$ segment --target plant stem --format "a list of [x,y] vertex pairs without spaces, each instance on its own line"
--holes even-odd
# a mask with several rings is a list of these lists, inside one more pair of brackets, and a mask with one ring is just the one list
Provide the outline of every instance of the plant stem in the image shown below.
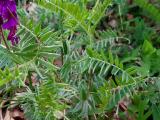
[[64,56],[63,47],[61,50],[61,60],[63,66],[64,63]]
[[34,91],[34,88],[32,84],[32,80],[31,75],[32,77],[32,72],[30,71],[28,71],[28,76],[29,82],[29,86],[32,91]]
[[2,31],[2,26],[0,26],[0,30],[2,38],[4,42],[7,49],[10,50],[10,49],[4,36],[3,29]]
[[121,3],[120,5],[119,3],[118,8],[120,19],[121,25],[121,29],[124,30],[123,25],[122,26],[123,22],[121,10]]

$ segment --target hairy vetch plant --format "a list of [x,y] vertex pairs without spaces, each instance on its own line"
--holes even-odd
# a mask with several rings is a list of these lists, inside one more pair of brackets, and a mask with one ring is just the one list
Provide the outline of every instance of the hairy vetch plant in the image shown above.
[[[4,115],[10,112],[12,116],[16,108],[25,114],[22,117],[28,120],[54,120],[58,119],[73,120],[138,120],[149,120],[147,119],[159,120],[160,116],[160,83],[159,81],[160,77],[159,62],[160,56],[159,35],[159,26],[149,19],[144,11],[150,13],[155,20],[159,20],[157,6],[142,0],[136,0],[132,1],[128,0],[42,0],[34,0],[34,2],[24,0],[16,2],[13,0],[0,0],[0,16],[1,38],[3,41],[0,45],[0,101],[2,101],[0,112],[0,118],[2,110]],[[6,38],[11,41],[12,45],[10,45]],[[150,7],[155,13],[152,14]]]

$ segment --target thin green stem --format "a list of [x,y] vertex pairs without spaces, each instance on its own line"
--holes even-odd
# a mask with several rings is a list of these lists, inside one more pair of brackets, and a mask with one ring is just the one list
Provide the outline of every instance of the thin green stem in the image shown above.
[[120,18],[121,26],[122,31],[124,29],[122,23],[123,23],[121,10],[121,6],[122,5],[118,4],[118,10]]
[[29,82],[29,86],[32,91],[34,91],[34,88],[32,84],[32,71],[28,71],[28,76]]
[[64,62],[64,53],[62,52],[64,52],[62,48],[61,50],[61,61],[63,66]]
[[10,50],[10,49],[4,36],[3,30],[1,25],[0,27],[0,30],[2,38],[7,49]]

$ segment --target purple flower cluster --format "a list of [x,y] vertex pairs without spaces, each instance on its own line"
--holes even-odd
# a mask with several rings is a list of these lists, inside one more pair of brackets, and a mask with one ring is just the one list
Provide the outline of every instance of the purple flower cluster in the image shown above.
[[8,38],[7,39],[11,41],[12,45],[14,45],[18,43],[18,37],[14,34],[16,34],[18,23],[19,25],[16,9],[16,4],[14,0],[0,0],[0,27],[3,27],[1,28],[9,30]]

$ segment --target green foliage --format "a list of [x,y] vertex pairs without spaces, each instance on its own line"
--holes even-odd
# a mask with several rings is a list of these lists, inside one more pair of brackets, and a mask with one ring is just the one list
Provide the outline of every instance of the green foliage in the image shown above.
[[152,44],[148,41],[146,40],[143,44],[142,48],[143,56],[142,55],[143,62],[143,67],[145,67],[146,71],[148,68],[148,72],[149,70],[151,75],[158,73],[157,72],[159,73],[159,66],[158,62],[160,57],[158,53],[158,50],[152,46]]
[[19,74],[19,72],[17,68],[10,70],[7,68],[6,68],[3,70],[0,69],[0,87],[15,79],[18,80]]
[[134,2],[140,6],[142,8],[149,14],[151,14],[149,15],[153,18],[152,19],[158,22],[160,21],[160,11],[157,9],[159,8],[157,8],[153,5],[149,3],[145,0],[134,0]]
[[[136,120],[147,120],[151,116],[155,120],[159,119],[160,103],[159,104],[160,85],[159,78],[160,74],[159,67],[160,51],[159,46],[152,41],[157,38],[155,31],[147,25],[145,21],[139,17],[136,17],[131,20],[126,21],[125,15],[120,8],[117,16],[115,7],[121,8],[122,3],[126,8],[125,0],[114,0],[113,5],[111,0],[35,0],[36,4],[35,16],[30,15],[25,10],[21,8],[21,4],[19,4],[18,11],[20,19],[20,25],[17,34],[21,41],[15,46],[11,46],[9,51],[2,44],[0,47],[0,94],[3,100],[7,98],[15,101],[13,105],[18,106],[24,110],[25,116],[28,120],[52,120],[56,119],[77,120],[90,120],[94,119],[100,120],[113,119],[117,116],[124,120],[130,117]],[[156,21],[160,20],[157,8],[143,0],[135,0],[136,4],[141,7],[149,13],[153,12],[152,16]],[[101,30],[101,21],[109,21],[116,18],[117,27],[113,29],[107,25],[107,29]],[[121,103],[127,104],[121,107]],[[17,89],[23,90],[19,93]],[[125,110],[120,108],[126,106]],[[131,9],[127,7],[128,11]]]
[[[103,3],[98,0],[95,6],[90,13],[84,6],[83,8],[71,2],[64,1],[60,0],[53,0],[49,1],[43,0],[37,0],[38,4],[45,8],[46,8],[53,12],[59,13],[63,12],[65,15],[63,16],[64,22],[70,29],[70,30],[74,29],[73,30],[78,26],[79,26],[87,33],[90,38],[95,31],[95,29],[98,23],[103,16],[105,12],[106,9],[111,2],[111,0],[105,0]],[[98,13],[102,13],[100,14],[96,14]],[[97,11],[98,9],[98,12]],[[92,25],[93,24],[95,25]]]
[[65,92],[65,90],[63,90],[63,87],[67,85],[58,84],[56,83],[52,80],[45,80],[36,90],[35,88],[35,92],[34,92],[29,89],[28,88],[27,92],[18,94],[18,102],[20,102],[22,107],[25,111],[24,112],[26,113],[26,117],[31,120],[44,120],[44,119],[48,120],[52,120],[60,117],[58,113],[63,113],[64,108],[68,107],[63,102],[63,100],[64,98],[62,93],[60,92]]

